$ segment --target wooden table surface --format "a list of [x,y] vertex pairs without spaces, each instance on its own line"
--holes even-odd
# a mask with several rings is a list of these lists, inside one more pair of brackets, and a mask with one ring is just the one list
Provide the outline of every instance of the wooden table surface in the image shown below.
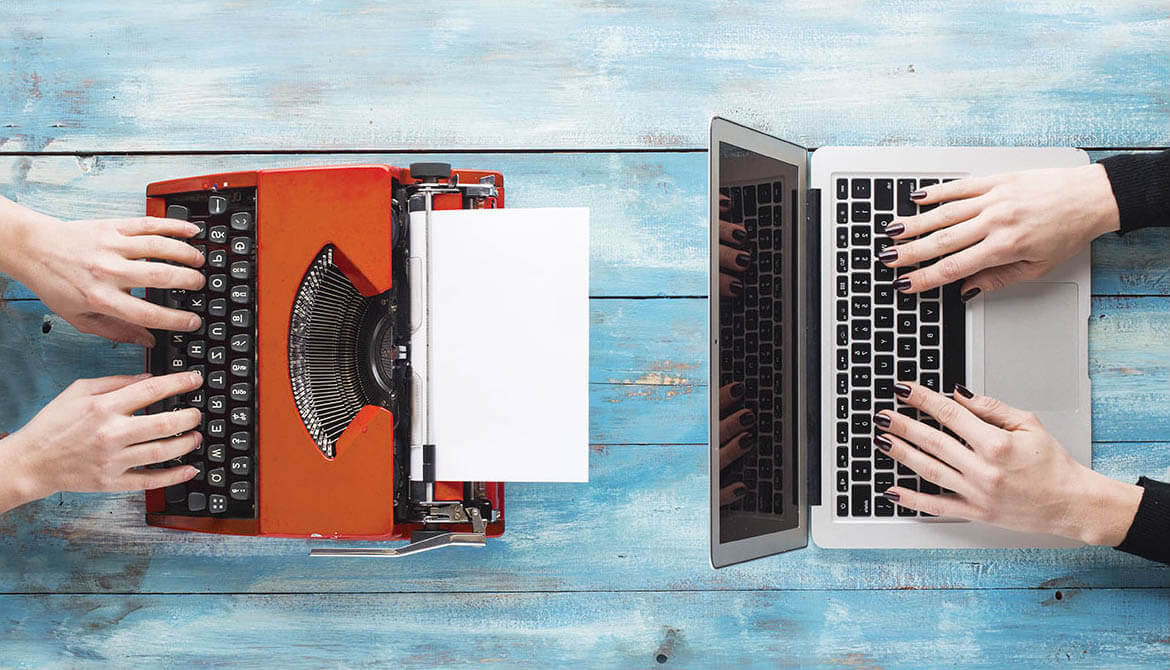
[[[0,194],[57,217],[88,218],[142,213],[145,183],[165,178],[261,167],[368,162],[402,165],[425,158],[505,173],[510,206],[586,206],[592,209],[590,483],[508,486],[508,533],[482,550],[448,550],[404,561],[307,559],[308,541],[207,536],[148,528],[142,521],[142,495],[57,495],[0,516],[0,666],[262,665],[270,667],[483,665],[652,667],[757,666],[1154,665],[1170,664],[1170,569],[1110,550],[800,551],[714,572],[707,563],[705,275],[706,123],[717,112],[804,144],[1074,145],[1105,152],[1170,146],[1170,14],[1164,2],[838,2],[508,2],[379,4],[372,2],[0,2]],[[1156,229],[1095,242],[1090,350],[1095,468],[1117,478],[1170,477],[1170,234]],[[143,351],[79,334],[22,287],[0,276],[0,433],[14,431],[74,378],[138,371]]]

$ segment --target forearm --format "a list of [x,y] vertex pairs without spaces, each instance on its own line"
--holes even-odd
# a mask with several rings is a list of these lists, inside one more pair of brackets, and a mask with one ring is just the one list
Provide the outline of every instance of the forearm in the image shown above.
[[1102,159],[1099,163],[1106,171],[1119,213],[1120,233],[1152,226],[1170,226],[1170,150],[1154,153],[1132,154],[1122,154]]

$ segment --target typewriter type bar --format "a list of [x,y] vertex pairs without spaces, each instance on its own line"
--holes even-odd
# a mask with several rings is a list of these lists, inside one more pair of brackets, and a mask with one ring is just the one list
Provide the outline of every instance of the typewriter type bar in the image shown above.
[[153,413],[194,406],[204,411],[203,446],[179,461],[194,465],[201,473],[185,485],[147,492],[146,517],[151,525],[213,533],[358,540],[414,540],[419,546],[389,550],[408,555],[441,546],[465,546],[504,532],[503,484],[491,482],[436,482],[426,476],[429,428],[426,375],[429,350],[426,324],[427,214],[432,210],[503,207],[503,176],[494,172],[452,169],[446,164],[424,163],[405,168],[365,165],[266,170],[194,177],[149,184],[146,213],[194,221],[201,229],[193,243],[205,256],[206,287],[200,291],[148,291],[148,300],[200,314],[204,323],[196,333],[157,332],[157,346],[147,352],[147,369],[155,375],[192,368],[204,373],[203,388],[149,408]]

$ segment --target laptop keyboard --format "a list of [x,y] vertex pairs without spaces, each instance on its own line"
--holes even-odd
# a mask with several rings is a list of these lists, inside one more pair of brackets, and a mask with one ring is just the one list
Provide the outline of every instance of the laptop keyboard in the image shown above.
[[834,260],[834,332],[823,335],[834,338],[833,383],[835,459],[834,475],[835,516],[856,518],[929,516],[897,505],[880,495],[893,485],[929,493],[940,493],[940,489],[873,447],[873,414],[883,410],[894,410],[938,429],[935,419],[896,403],[893,386],[897,380],[915,380],[926,387],[948,393],[964,376],[964,307],[959,298],[958,283],[917,294],[903,294],[892,287],[897,278],[927,264],[891,269],[876,259],[881,252],[894,243],[883,232],[895,216],[913,216],[921,211],[908,195],[916,189],[951,180],[919,175],[874,177],[860,176],[834,178],[831,216],[835,217],[832,256]]
[[755,448],[723,469],[724,478],[745,484],[747,492],[725,508],[731,510],[784,515],[786,486],[784,481],[783,418],[778,411],[785,383],[783,360],[783,281],[782,231],[786,206],[782,181],[743,186],[723,187],[720,192],[730,198],[730,211],[724,216],[727,221],[743,225],[747,235],[743,250],[750,253],[753,262],[739,277],[744,287],[739,297],[721,299],[720,368],[721,374],[720,387],[740,379],[744,385],[743,405],[756,416],[753,428]]

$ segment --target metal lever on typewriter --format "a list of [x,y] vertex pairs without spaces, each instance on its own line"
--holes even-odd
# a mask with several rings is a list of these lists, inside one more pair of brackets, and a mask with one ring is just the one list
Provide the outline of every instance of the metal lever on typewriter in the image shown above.
[[461,509],[466,519],[451,518],[452,521],[468,520],[472,526],[473,532],[445,532],[396,548],[370,548],[352,547],[330,548],[312,548],[309,553],[310,557],[362,557],[395,558],[408,556],[431,550],[453,546],[483,547],[486,542],[486,523],[477,507],[467,507]]

